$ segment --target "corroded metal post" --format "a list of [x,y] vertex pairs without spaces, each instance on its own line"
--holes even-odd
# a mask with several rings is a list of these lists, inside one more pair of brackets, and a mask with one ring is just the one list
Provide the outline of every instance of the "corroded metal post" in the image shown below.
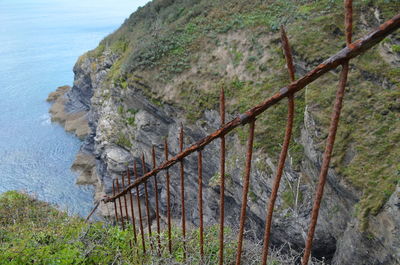
[[[132,190],[129,192],[130,196],[130,202],[131,212],[132,222],[134,238],[134,242],[137,243],[137,236],[135,220],[134,208],[133,201]],[[128,185],[132,184],[131,183],[129,167],[127,170]]]
[[[225,191],[225,135],[221,135],[220,149],[221,153],[220,154],[220,220],[219,243],[219,264],[221,265],[223,264],[224,248],[224,209],[225,211],[224,203],[225,195],[224,197]],[[221,87],[220,96],[220,116],[221,122],[220,120],[221,127],[225,124],[225,102],[224,87]]]
[[[158,187],[157,175],[155,173],[154,176],[154,186],[156,205],[156,217],[157,229],[158,247],[158,252],[160,255],[161,248],[160,229],[160,225],[159,206]],[[157,168],[156,167],[156,160],[155,151],[155,147],[153,144],[152,149],[152,155],[153,169]]]
[[[152,250],[153,248],[152,239],[151,220],[149,206],[149,198],[148,194],[147,181],[145,183],[144,181],[145,199],[146,212],[147,218],[147,222],[149,234],[150,246]],[[147,172],[145,161],[144,154],[142,154],[142,166],[143,174],[144,176]]]
[[249,127],[249,134],[247,147],[246,162],[246,166],[245,173],[243,181],[242,204],[240,218],[240,223],[238,239],[238,244],[236,256],[236,265],[240,265],[241,261],[242,248],[243,240],[244,229],[246,216],[247,198],[249,187],[251,167],[252,156],[255,125],[255,120],[251,120]]
[[[139,217],[139,221],[141,237],[143,252],[146,253],[145,241],[144,234],[143,224],[142,217],[141,205],[140,200],[139,185],[137,185],[136,188],[136,193],[138,209]],[[134,174],[136,179],[140,178],[139,177],[137,171],[137,165],[135,160],[134,162]]]
[[[184,257],[184,261],[186,258],[186,223],[185,204],[185,198],[184,179],[184,163],[182,158],[179,162],[180,164],[180,179],[181,197],[182,217],[182,231],[183,237]],[[183,125],[181,125],[181,127],[179,135],[179,144],[180,152],[183,152]]]
[[[316,192],[312,212],[310,225],[307,237],[304,255],[302,261],[302,265],[307,265],[311,254],[312,244],[314,236],[320,208],[328,171],[333,149],[341,112],[345,89],[346,86],[349,68],[349,60],[346,60],[343,64],[338,88],[334,105],[334,109],[332,113],[327,142],[323,156],[323,160],[319,177],[319,181]],[[346,43],[348,48],[351,44],[352,34],[352,0],[345,0],[345,11]]]
[[[121,199],[119,196],[118,200],[119,208],[120,208],[121,218],[122,229],[124,230],[125,228],[124,219],[122,207]],[[118,177],[116,180],[116,184],[117,192],[119,193],[120,191]]]
[[204,250],[203,246],[204,244],[203,225],[203,199],[202,184],[203,186],[202,177],[202,153],[201,149],[198,153],[198,200],[199,210],[200,228],[199,226],[200,234],[200,254],[201,260],[203,260],[204,254]]
[[[292,133],[294,114],[294,95],[290,94],[288,97],[288,111],[287,122],[283,146],[280,154],[277,171],[271,194],[268,207],[265,229],[264,238],[263,252],[262,257],[262,264],[265,265],[267,264],[268,252],[273,213],[275,202],[277,197],[281,179],[287,155],[291,137]],[[281,35],[282,45],[285,56],[290,79],[292,83],[295,79],[295,69],[293,63],[293,59],[292,55],[291,50],[287,36],[283,26],[281,28]]]
[[[116,200],[113,201],[114,207],[116,222],[117,225],[118,223],[118,212],[117,207]],[[113,195],[114,197],[116,193],[115,184],[115,180],[113,180],[112,183],[112,189]]]
[[[168,236],[168,245],[169,253],[172,254],[172,248],[171,229],[171,211],[170,192],[170,177],[168,169],[166,169],[166,175],[167,203],[167,216]],[[165,138],[164,147],[165,156],[165,160],[168,161],[168,145],[167,138]]]

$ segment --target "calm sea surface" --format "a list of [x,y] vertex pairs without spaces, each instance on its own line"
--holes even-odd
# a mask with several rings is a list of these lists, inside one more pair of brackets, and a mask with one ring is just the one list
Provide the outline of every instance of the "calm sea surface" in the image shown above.
[[75,185],[76,175],[69,169],[80,146],[80,141],[56,124],[52,124],[48,113],[49,105],[45,100],[48,94],[59,86],[67,84],[72,85],[73,79],[72,68],[78,57],[86,51],[95,48],[100,40],[113,31],[139,6],[143,5],[147,0],[31,0],[0,0],[0,193],[9,190],[21,190],[36,194],[38,198],[58,205],[62,208],[84,216],[89,212],[92,206],[93,188]]

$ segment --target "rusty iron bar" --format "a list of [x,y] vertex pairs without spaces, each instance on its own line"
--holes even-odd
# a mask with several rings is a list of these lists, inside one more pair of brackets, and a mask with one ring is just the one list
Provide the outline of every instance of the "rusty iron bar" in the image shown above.
[[352,0],[344,0],[345,4],[345,29],[346,41],[346,45],[348,46],[350,45],[352,40],[353,26],[353,7]]
[[[125,230],[124,217],[123,213],[122,206],[121,198],[119,196],[118,201],[118,202],[120,210],[121,218],[120,217],[121,221],[122,229]],[[119,193],[120,191],[118,178],[116,178],[116,184],[117,192]]]
[[[166,172],[166,176],[167,196],[167,216],[168,236],[168,245],[169,253],[172,254],[172,248],[171,229],[171,213],[170,190],[170,177],[169,172],[167,167]],[[164,147],[165,156],[165,160],[168,161],[168,145],[167,138],[165,138]]]
[[200,254],[201,260],[203,260],[204,254],[204,246],[203,217],[203,192],[202,188],[203,184],[202,175],[202,150],[198,151],[198,197],[199,213],[200,225],[199,229],[200,233]]
[[[128,208],[127,203],[126,194],[123,195],[124,201],[124,205],[127,222],[127,227],[129,224],[129,219]],[[124,189],[125,187],[125,176],[123,173],[122,178],[122,184],[121,188]],[[129,244],[131,248],[132,249],[133,249],[132,240],[129,240]]]
[[[152,239],[151,220],[149,206],[149,198],[148,193],[147,180],[145,183],[144,181],[145,199],[146,212],[147,218],[148,230],[149,234],[150,244],[151,249],[153,249]],[[145,161],[144,154],[142,154],[142,166],[143,174],[144,176],[147,172],[146,165]]]
[[89,214],[85,220],[85,222],[88,222],[91,217],[97,209],[99,206],[101,201],[98,201],[95,205],[95,206]]
[[[154,178],[154,188],[155,192],[156,208],[156,217],[157,229],[158,247],[158,253],[160,256],[161,252],[161,250],[160,225],[159,206],[158,187],[157,175],[155,173]],[[157,168],[156,167],[156,160],[155,151],[155,147],[153,144],[152,149],[152,157],[153,169]]]
[[[319,182],[316,190],[309,229],[307,236],[305,249],[302,261],[302,265],[307,265],[311,254],[313,238],[314,238],[315,230],[318,219],[319,211],[323,195],[331,158],[339,122],[348,75],[349,69],[349,61],[343,62],[338,88],[336,93],[336,97],[332,113],[328,136],[319,177]],[[346,43],[347,47],[351,46],[352,32],[352,0],[345,0],[345,17],[346,39]]]
[[398,14],[362,38],[352,43],[337,53],[326,60],[315,68],[299,79],[282,88],[275,94],[261,103],[241,114],[232,120],[225,124],[215,131],[184,150],[169,160],[166,161],[155,169],[149,172],[137,180],[121,192],[111,197],[104,198],[103,201],[107,203],[112,201],[126,193],[134,187],[143,183],[156,173],[169,168],[187,156],[203,148],[216,139],[227,134],[234,129],[239,126],[249,123],[267,109],[276,104],[284,98],[299,91],[329,71],[334,69],[353,58],[358,56],[371,48],[400,27],[400,14]]
[[[113,201],[114,207],[116,221],[116,224],[118,224],[118,213],[116,200]],[[114,197],[116,193],[115,184],[115,178],[112,183],[113,187],[112,185],[112,190]]]
[[[125,211],[126,216],[127,220],[127,224],[129,222],[129,218],[128,211],[127,203],[126,194],[124,194],[123,199],[124,197]],[[122,178],[122,186],[121,186],[123,190],[125,187],[125,176],[123,173]]]
[[[137,243],[137,234],[136,229],[135,216],[134,211],[133,198],[132,191],[129,192],[130,196],[130,205],[131,209],[132,225],[134,237],[134,241],[136,245]],[[127,169],[127,173],[128,185],[132,184],[131,183],[130,174],[129,168]]]
[[[180,178],[181,198],[181,204],[182,214],[181,219],[182,225],[183,245],[184,252],[183,253],[183,258],[185,261],[186,257],[186,226],[185,205],[185,199],[184,178],[184,163],[183,158],[179,161],[180,165]],[[181,126],[179,136],[179,146],[180,152],[183,152],[183,140],[184,134],[183,130],[183,126],[181,123]]]
[[246,161],[246,165],[245,174],[243,180],[242,203],[240,218],[240,222],[238,240],[238,244],[236,256],[236,265],[240,265],[241,261],[242,250],[245,221],[246,216],[247,200],[249,187],[251,167],[252,156],[255,125],[255,118],[250,122],[249,129],[249,134],[247,146]]
[[[145,243],[144,232],[142,217],[141,205],[140,201],[139,186],[136,186],[136,193],[138,209],[139,217],[139,225],[140,229],[143,252],[144,253],[146,253]],[[137,168],[136,159],[134,162],[134,171],[135,179],[137,180],[139,177],[137,172]]]
[[[220,220],[219,243],[219,264],[221,265],[223,264],[224,248],[224,212],[225,206],[224,208],[225,180],[225,135],[221,135],[220,149],[221,153],[220,154]],[[225,100],[224,87],[221,87],[220,96],[220,124],[222,128],[225,122]]]
[[325,185],[334,143],[340,115],[344,93],[344,91],[346,84],[349,65],[348,63],[345,63],[341,72],[339,88],[337,92],[334,110],[332,114],[330,127],[325,150],[323,157],[323,161],[319,177],[319,181],[316,193],[314,197],[314,202],[309,230],[307,236],[305,251],[303,258],[302,264],[307,265],[311,252],[312,242],[314,235],[318,217],[320,205],[321,203]]
[[[279,158],[277,171],[274,182],[268,206],[265,228],[264,237],[264,242],[262,256],[262,264],[266,265],[268,256],[270,236],[271,230],[272,220],[274,208],[280,184],[287,155],[292,134],[294,115],[294,95],[292,94],[288,96],[288,109],[287,122],[283,146]],[[295,79],[295,69],[293,63],[293,59],[291,50],[290,46],[285,30],[283,26],[281,26],[281,37],[282,45],[285,57],[289,75],[290,80],[292,83]]]

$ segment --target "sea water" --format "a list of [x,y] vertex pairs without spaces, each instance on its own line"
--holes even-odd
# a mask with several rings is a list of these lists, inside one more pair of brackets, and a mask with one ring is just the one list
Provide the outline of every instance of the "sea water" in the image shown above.
[[93,187],[75,185],[77,175],[69,169],[80,146],[80,141],[71,134],[65,132],[60,125],[51,123],[48,111],[50,106],[46,101],[47,95],[59,86],[73,83],[73,65],[81,54],[96,47],[101,39],[118,28],[128,16],[140,6],[144,5],[149,0],[4,0],[0,0],[0,193],[10,190],[26,191],[40,199],[57,205],[73,214],[86,215],[93,206]]

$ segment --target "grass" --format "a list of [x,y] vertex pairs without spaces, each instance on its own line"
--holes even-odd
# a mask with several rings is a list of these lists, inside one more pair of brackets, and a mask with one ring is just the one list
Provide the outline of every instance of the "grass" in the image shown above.
[[[184,251],[182,234],[178,228],[172,227],[172,254],[167,253],[167,234],[163,231],[160,236],[162,246],[161,256],[156,249],[151,250],[150,244],[156,245],[157,239],[156,235],[150,238],[145,234],[146,254],[144,254],[141,244],[130,243],[133,239],[131,226],[126,230],[122,230],[118,227],[103,222],[87,223],[80,217],[72,217],[48,204],[37,200],[28,195],[13,191],[9,191],[0,195],[0,258],[0,264],[88,264],[130,264],[134,265],[145,264],[200,264],[199,245],[199,229],[188,231],[186,238],[186,246],[187,260],[183,258]],[[204,254],[203,264],[216,264],[218,260],[219,243],[217,226],[206,227],[204,234]],[[237,244],[236,234],[233,230],[225,227],[225,265],[234,263]],[[246,264],[260,264],[261,244],[246,241],[242,261]],[[283,248],[271,250],[270,260],[271,264],[289,265],[299,258],[299,254],[289,249],[290,253],[283,254]],[[322,264],[324,263],[313,261],[312,264]],[[137,241],[141,242],[140,236]]]

